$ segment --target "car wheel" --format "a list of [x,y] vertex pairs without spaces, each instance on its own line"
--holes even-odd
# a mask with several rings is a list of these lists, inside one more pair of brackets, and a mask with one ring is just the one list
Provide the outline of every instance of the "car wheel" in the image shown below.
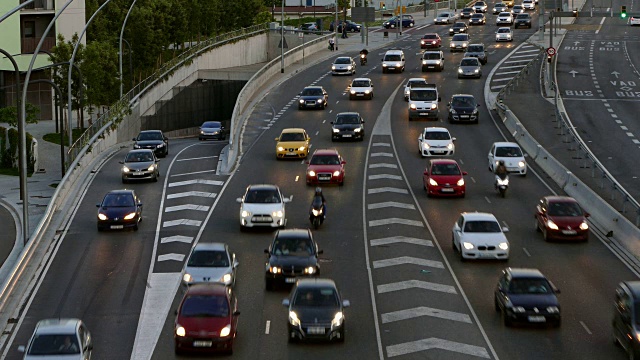
[[545,242],[549,242],[550,240],[550,239],[548,235],[548,230],[547,232],[546,226],[542,231],[543,235],[543,238]]
[[337,338],[337,342],[342,343],[344,343],[345,339],[345,328],[344,330],[345,325],[343,323],[343,327],[342,329],[339,333],[340,335],[338,339]]
[[154,182],[158,182],[159,173],[158,175],[157,173],[153,180]]
[[535,228],[536,232],[541,232],[541,230],[539,226],[539,223],[536,217],[535,222]]
[[127,180],[123,178],[122,181],[123,184],[126,184],[128,181]]
[[[552,326],[555,328],[559,328],[561,325],[561,321],[559,318],[559,320],[553,323]],[[633,354],[632,357],[630,358],[633,358]]]
[[501,310],[497,299],[494,294],[494,307],[496,312],[500,312],[500,310]]
[[502,314],[502,318],[503,322],[506,327],[511,327],[512,325],[512,321],[507,317],[506,313],[507,312],[503,310],[501,314]]
[[101,226],[97,226],[97,230],[98,232],[102,232],[104,230]]
[[139,229],[139,227],[137,223],[133,228],[134,231],[138,231]]
[[342,180],[339,184],[339,186],[343,186],[344,184],[344,176]]
[[271,291],[275,288],[274,287],[273,281],[267,280],[265,282],[265,288],[267,291]]

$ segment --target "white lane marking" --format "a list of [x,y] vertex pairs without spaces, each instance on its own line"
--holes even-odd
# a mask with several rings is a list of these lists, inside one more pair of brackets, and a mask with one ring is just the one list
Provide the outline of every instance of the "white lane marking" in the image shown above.
[[428,316],[449,320],[467,323],[471,324],[472,323],[469,315],[461,313],[426,307],[417,307],[417,308],[401,310],[383,314],[381,314],[382,323],[388,323],[410,319],[419,317]]
[[199,227],[200,226],[202,222],[201,221],[185,219],[179,219],[177,220],[167,221],[163,222],[163,228],[181,225],[195,226]]
[[185,186],[195,184],[199,184],[214,185],[219,186],[224,184],[224,182],[222,181],[213,180],[197,179],[193,179],[195,180],[190,180],[177,182],[169,183],[168,186],[169,188],[174,187],[181,186]]
[[192,237],[177,235],[174,236],[166,237],[161,238],[161,243],[180,242],[184,243],[188,243],[190,244],[193,240],[194,238]]
[[389,259],[379,260],[373,262],[373,268],[377,269],[382,268],[393,266],[408,264],[424,266],[444,269],[442,262],[438,261],[424,259],[406,256],[401,257],[393,258]]
[[505,61],[502,63],[522,63],[528,61],[526,60],[522,59],[524,60],[515,60]]
[[396,224],[406,225],[420,227],[424,227],[422,221],[411,220],[398,218],[387,218],[389,219],[373,220],[369,221],[369,225],[370,227],[387,225]]
[[372,146],[381,146],[390,147],[390,144],[388,143],[372,143]]
[[315,131],[317,132],[313,135],[318,135],[319,133],[319,131]]
[[511,66],[505,66],[498,68],[502,70],[503,69],[518,68],[522,68],[526,66],[527,65],[515,65]]
[[520,58],[531,58],[531,59],[538,56],[537,54],[526,54],[524,55],[514,55],[509,57],[509,59]]
[[170,253],[168,254],[159,255],[157,261],[176,261],[180,262],[184,260],[185,255],[183,254]]
[[[531,50],[520,50],[515,53],[518,54],[531,52],[535,52],[537,53],[541,51],[538,49],[533,49]],[[535,55],[537,55],[536,53]]]
[[512,77],[508,78],[500,78],[498,79],[492,78],[492,81],[498,82],[501,81],[499,82],[505,81],[509,81],[514,78]]
[[627,132],[626,135],[630,137],[634,137],[634,134],[630,132]]
[[474,177],[470,177],[470,178],[474,184],[475,182],[476,184],[476,179],[475,181]]
[[208,159],[217,158],[218,156],[216,155],[214,156],[209,156],[193,158],[188,158],[176,160],[176,162],[190,161],[195,160]]
[[590,330],[583,321],[580,321],[580,323],[588,334],[591,335],[592,335],[592,332]]
[[268,335],[270,331],[270,321],[268,320],[266,321],[265,330],[265,334]]
[[295,178],[295,182],[298,182],[299,180],[299,176],[296,176]]
[[171,177],[185,176],[190,175],[215,172],[217,170],[205,170],[203,171],[199,171],[186,173],[171,175]]
[[528,257],[531,257],[531,255],[527,250],[526,248],[523,248],[523,250]]
[[392,207],[408,209],[415,210],[415,206],[412,204],[403,203],[390,201],[391,202],[385,202],[372,204],[368,204],[368,209],[379,209],[383,208]]
[[435,338],[429,338],[410,342],[387,346],[386,348],[388,357],[393,357],[433,349],[440,349],[489,359],[491,358],[487,351],[482,347]]
[[371,164],[370,163],[369,168],[390,168],[397,169],[397,165],[395,164],[380,163],[376,164]]
[[191,196],[207,198],[214,198],[218,195],[215,193],[196,191],[188,191],[190,192],[186,192],[171,194],[167,195],[166,199],[171,199],[187,197]]
[[505,85],[498,85],[496,86],[491,86],[491,88],[489,89],[494,90],[498,90],[503,88],[507,86]]
[[434,246],[432,241],[416,238],[400,236],[396,236],[392,237],[389,237],[377,239],[370,240],[370,246],[379,246],[397,243],[405,243],[418,245],[432,247]]
[[521,72],[519,71],[507,71],[505,72],[497,72],[493,75],[501,75],[516,74]]
[[371,153],[370,156],[373,157],[393,157],[395,156],[391,153],[377,152],[379,153]]
[[451,294],[457,294],[455,287],[448,285],[422,281],[416,280],[408,280],[394,283],[378,285],[377,288],[379,294],[392,292],[416,288],[427,290],[436,291]]
[[640,140],[636,139],[631,140],[636,144],[640,144]]
[[186,210],[203,211],[205,212],[209,210],[210,206],[206,206],[191,204],[183,204],[185,205],[180,205],[168,207],[165,208],[165,212],[173,212]]
[[485,196],[485,200],[490,204],[491,202],[487,196]]
[[396,180],[403,180],[403,178],[401,176],[389,174],[379,174],[375,175],[369,175],[368,179],[371,180],[387,179]]
[[625,131],[626,131],[629,129],[625,126],[620,126],[621,129]]
[[406,189],[387,187],[384,187],[380,188],[368,189],[368,194],[372,194],[388,192],[404,194],[408,194],[408,192]]

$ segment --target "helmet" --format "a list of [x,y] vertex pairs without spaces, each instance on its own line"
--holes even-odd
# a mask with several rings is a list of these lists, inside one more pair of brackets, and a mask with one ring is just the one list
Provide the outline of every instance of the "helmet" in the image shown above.
[[499,165],[505,165],[505,164],[504,160],[500,160],[499,163]]
[[320,194],[322,193],[322,189],[320,187],[316,187],[315,192],[317,193],[315,194]]

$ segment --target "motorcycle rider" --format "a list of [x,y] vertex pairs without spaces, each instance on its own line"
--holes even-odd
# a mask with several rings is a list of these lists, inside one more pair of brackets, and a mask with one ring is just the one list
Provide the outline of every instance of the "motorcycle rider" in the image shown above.
[[316,187],[313,199],[312,200],[312,204],[315,202],[316,198],[320,198],[322,202],[323,218],[326,218],[327,207],[326,204],[326,200],[322,192],[322,190],[320,187]]
[[500,160],[497,167],[495,169],[495,175],[499,176],[503,180],[505,176],[508,175],[508,171],[503,160]]
[[335,40],[332,36],[329,40],[329,50],[334,51],[335,45]]
[[[368,51],[366,48],[360,51],[361,59],[361,65],[362,65],[366,64],[367,60]],[[365,56],[362,56],[363,55]]]

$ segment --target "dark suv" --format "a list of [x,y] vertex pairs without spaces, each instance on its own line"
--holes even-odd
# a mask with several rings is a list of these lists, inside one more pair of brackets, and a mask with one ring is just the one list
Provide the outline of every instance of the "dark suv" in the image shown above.
[[322,252],[314,241],[310,230],[306,229],[288,229],[286,230],[279,230],[276,234],[272,243],[269,248],[264,250],[267,255],[265,282],[266,290],[272,290],[277,283],[282,284],[294,284],[299,277],[319,276],[320,268],[318,257]]
[[153,150],[157,157],[166,157],[169,153],[169,147],[168,138],[163,135],[162,131],[158,130],[144,130],[146,131],[141,131],[137,137],[131,140],[135,141],[133,148],[136,149],[149,149]]
[[475,57],[484,65],[486,64],[488,60],[487,53],[483,44],[470,44],[467,49],[464,55],[464,57]]
[[530,14],[526,13],[521,13],[516,16],[516,17],[514,21],[514,26],[515,28],[524,27],[530,28],[532,27]]
[[640,281],[627,281],[620,283],[616,289],[615,295],[614,312],[612,324],[613,328],[613,338],[615,342],[624,348],[628,355],[629,359],[640,357],[640,340],[636,334],[640,334]]
[[336,120],[331,122],[332,127],[331,136],[332,141],[343,139],[351,140],[352,139],[363,141],[365,135],[364,120],[360,114],[356,112],[343,112],[336,115]]

